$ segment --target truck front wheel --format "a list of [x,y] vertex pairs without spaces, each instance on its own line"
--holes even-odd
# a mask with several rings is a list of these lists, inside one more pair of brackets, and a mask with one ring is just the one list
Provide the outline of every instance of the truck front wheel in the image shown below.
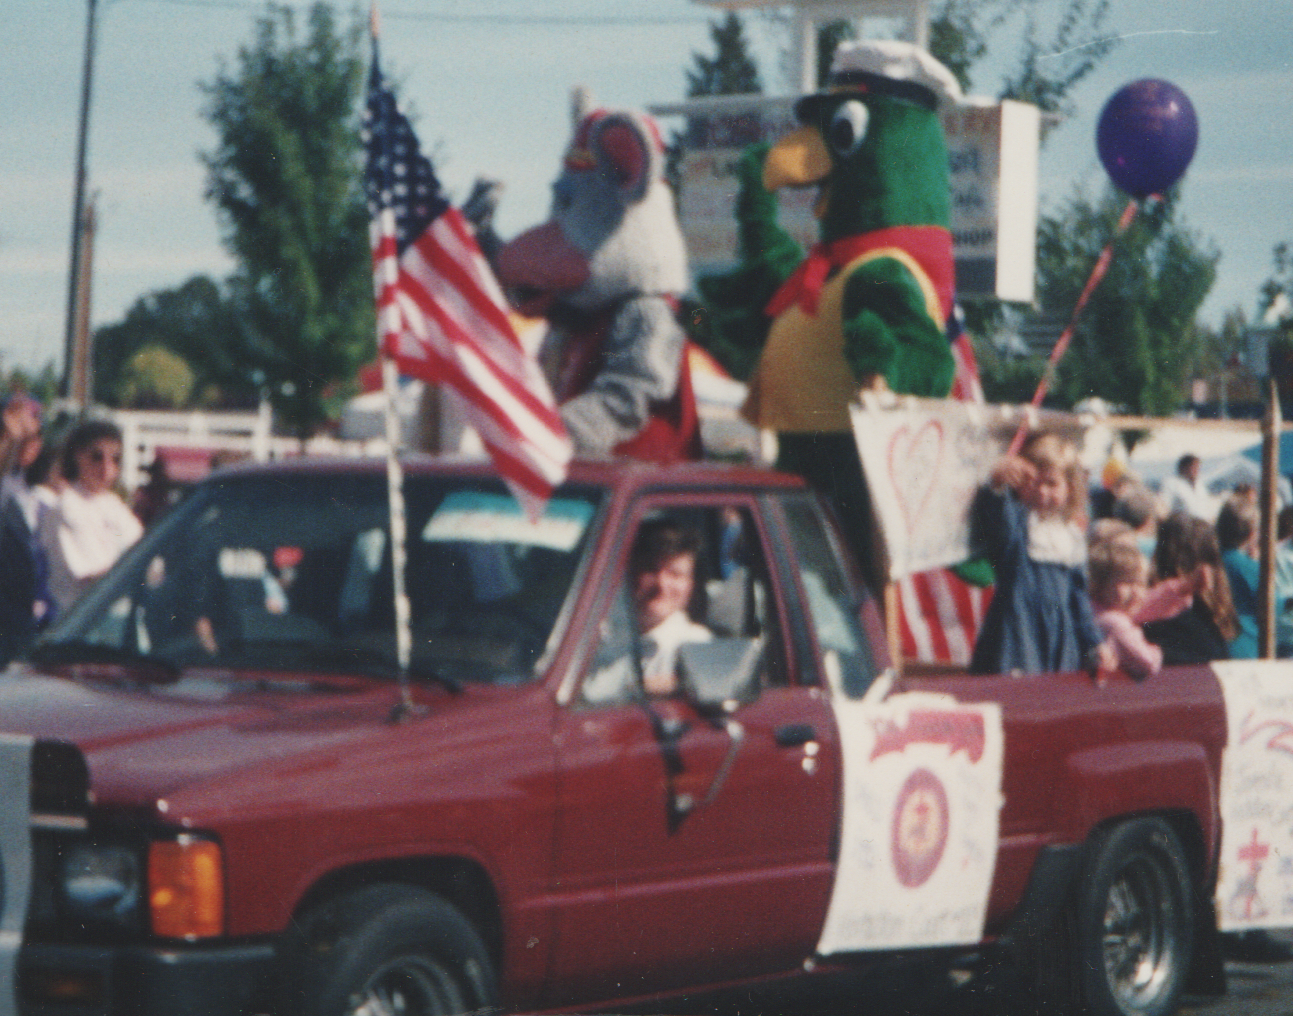
[[426,890],[404,885],[376,885],[344,894],[317,907],[296,924],[284,945],[283,1013],[299,1016],[448,1016],[496,1006],[496,985],[488,951],[474,927],[455,907]]
[[1178,837],[1167,823],[1154,817],[1121,823],[1092,844],[1082,884],[1077,887],[1075,921],[1079,990],[1088,1010],[1097,1016],[1165,1016],[1176,1009],[1190,963],[1193,923],[1190,915],[1193,899],[1188,865]]

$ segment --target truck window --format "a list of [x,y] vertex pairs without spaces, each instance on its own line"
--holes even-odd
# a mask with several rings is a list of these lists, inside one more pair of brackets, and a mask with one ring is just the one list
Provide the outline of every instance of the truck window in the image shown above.
[[598,640],[580,693],[585,704],[620,703],[644,696],[667,696],[677,692],[677,647],[693,641],[742,640],[762,649],[762,685],[786,682],[778,626],[772,623],[766,564],[761,540],[748,508],[743,506],[707,507],[651,511],[634,530],[614,599],[598,628]]
[[[179,666],[394,673],[395,660],[391,554],[384,479],[374,475],[289,474],[213,480],[160,523],[42,640],[40,653],[61,644],[148,655]],[[600,492],[590,489],[558,491],[541,520],[531,524],[503,485],[489,479],[409,477],[405,485],[408,527],[406,581],[412,609],[413,671],[431,669],[465,681],[514,682],[530,678],[547,645],[587,543]]]
[[842,567],[834,541],[819,508],[810,496],[790,496],[782,502],[798,569],[799,579],[824,675],[834,690],[842,690],[849,698],[863,695],[876,675],[876,665],[860,621],[861,604]]

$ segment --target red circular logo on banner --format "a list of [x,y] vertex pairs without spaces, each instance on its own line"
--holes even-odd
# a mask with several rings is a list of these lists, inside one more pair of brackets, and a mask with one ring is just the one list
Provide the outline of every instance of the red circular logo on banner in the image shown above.
[[949,818],[947,797],[941,782],[928,769],[920,768],[911,773],[898,794],[892,825],[892,855],[896,875],[900,884],[914,889],[927,881],[939,864],[947,841]]

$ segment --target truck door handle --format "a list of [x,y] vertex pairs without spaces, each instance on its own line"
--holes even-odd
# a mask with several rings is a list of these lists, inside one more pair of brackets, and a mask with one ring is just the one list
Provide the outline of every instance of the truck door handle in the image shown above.
[[784,748],[791,748],[804,745],[817,739],[814,727],[810,724],[804,723],[792,723],[779,726],[774,732],[774,739],[777,746]]

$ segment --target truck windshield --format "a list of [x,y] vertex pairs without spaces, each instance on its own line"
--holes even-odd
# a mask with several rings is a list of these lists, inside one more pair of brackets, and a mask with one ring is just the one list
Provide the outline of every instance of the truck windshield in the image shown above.
[[[384,476],[335,474],[232,477],[210,481],[154,528],[36,645],[35,659],[125,660],[144,657],[173,666],[395,674],[396,665],[389,520]],[[408,524],[406,582],[411,605],[413,648],[412,670],[452,681],[516,682],[532,677],[572,585],[601,495],[592,488],[562,488],[537,522],[530,522],[501,483],[487,479],[408,477],[405,483]]]

